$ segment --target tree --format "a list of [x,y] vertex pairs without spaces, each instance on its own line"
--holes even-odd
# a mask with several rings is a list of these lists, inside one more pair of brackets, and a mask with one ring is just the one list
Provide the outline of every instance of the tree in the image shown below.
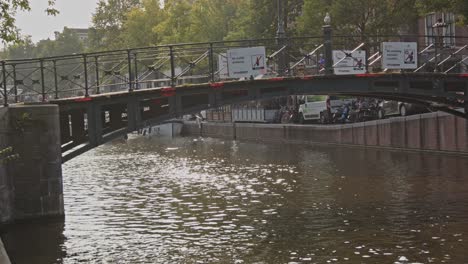
[[332,1],[320,0],[305,0],[304,9],[304,14],[299,23],[299,32],[303,33],[310,32],[316,34],[320,31],[326,11],[330,13],[332,18],[332,23],[336,34],[353,35],[363,39],[367,35],[397,34],[405,26],[412,25],[417,23],[417,16],[415,0],[336,0]]
[[90,48],[94,50],[108,50],[120,48],[124,46],[122,36],[122,32],[127,16],[132,9],[139,6],[139,0],[100,0],[97,5],[96,12],[93,16],[92,20],[94,29],[91,31],[89,36],[90,42]]
[[[17,11],[29,11],[30,9],[29,0],[0,0],[0,37],[3,41],[5,43],[19,42],[21,39],[18,28],[17,28],[15,23],[16,21],[15,16]],[[53,8],[55,0],[48,0],[49,7],[44,11],[50,15],[54,15],[59,14],[57,10]]]
[[35,56],[35,46],[30,37],[29,36],[25,38],[20,42],[17,42],[11,45],[5,50],[4,55],[5,59],[22,59],[31,58]]
[[451,12],[456,14],[460,16],[460,22],[465,25],[468,21],[468,1],[464,0],[417,0],[416,3],[418,8],[421,14],[425,14],[429,12],[439,11],[446,12]]
[[295,33],[297,29],[297,21],[301,14],[302,14],[302,10],[304,5],[304,0],[284,0],[285,11],[283,15],[283,20],[285,23],[285,31],[289,33],[291,35],[295,34]]
[[30,37],[24,38],[21,42],[11,45],[6,49],[5,54],[6,59],[21,59],[53,56],[66,55],[76,53],[82,53],[84,50],[82,41],[69,29],[65,27],[63,32],[57,34],[56,40],[44,39],[46,40],[40,40],[36,45],[32,42]]
[[163,21],[154,28],[155,32],[161,36],[161,41],[164,43],[177,43],[184,42],[188,41],[191,34],[191,23],[189,18],[191,10],[192,4],[189,0],[171,0],[169,1],[165,1],[164,6],[164,12]]
[[163,11],[159,3],[159,0],[144,0],[141,7],[135,7],[129,12],[122,28],[122,37],[125,47],[139,47],[155,45],[160,42],[161,39],[155,29],[162,21],[163,17]]
[[326,0],[305,0],[303,7],[303,15],[299,18],[298,18],[296,31],[297,31],[299,35],[304,35],[308,36],[313,35],[320,35],[321,28],[323,24],[323,20],[327,12],[331,11],[331,6],[330,1]]
[[84,44],[79,38],[73,31],[66,27],[65,27],[62,33],[59,33],[56,38],[54,42],[54,44],[55,48],[53,53],[51,54],[54,56],[60,55],[64,55],[76,53],[82,53],[84,50]]
[[229,33],[227,39],[231,40],[236,39],[263,38],[271,38],[275,36],[277,27],[276,3],[276,1],[266,0],[239,0],[240,4],[237,10],[237,18],[234,22],[234,28]]
[[191,24],[191,33],[190,39],[197,42],[216,41],[221,41],[227,36],[230,31],[235,30],[232,26],[237,17],[236,12],[239,6],[239,1],[235,0],[198,0],[193,4],[190,16]]

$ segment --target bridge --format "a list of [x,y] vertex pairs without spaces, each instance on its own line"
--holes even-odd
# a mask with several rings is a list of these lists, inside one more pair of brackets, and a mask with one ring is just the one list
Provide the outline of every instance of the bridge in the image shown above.
[[[311,94],[320,95],[342,95],[381,98],[422,104],[434,110],[441,110],[466,118],[468,97],[468,74],[459,72],[467,59],[468,38],[456,38],[454,47],[444,47],[444,40],[435,36],[371,36],[361,39],[349,36],[333,36],[325,29],[324,36],[310,37],[179,44],[42,58],[2,61],[2,99],[5,107],[19,103],[51,103],[59,106],[61,141],[63,163],[86,151],[130,132],[187,114],[231,104],[286,96]],[[264,47],[266,51],[264,71],[260,78],[252,76],[240,79],[228,76],[226,57],[229,50],[248,47]],[[414,69],[397,71],[384,68],[382,42],[397,42],[417,42],[417,64]],[[357,62],[360,58],[354,52],[364,51],[364,62],[352,66],[342,65],[346,59]],[[333,60],[333,49],[343,52],[345,57]],[[338,74],[336,70],[350,68],[347,74]]]
[[[349,36],[332,36],[329,26],[324,26],[324,36],[179,44],[42,58],[1,61],[0,96],[4,106],[0,108],[0,144],[10,146],[20,157],[9,170],[0,162],[0,187],[3,195],[0,200],[5,210],[0,210],[0,223],[34,218],[64,217],[61,164],[95,147],[133,131],[190,113],[226,105],[293,95],[339,95],[371,97],[424,104],[431,109],[444,111],[467,118],[468,108],[468,74],[461,72],[467,61],[468,38],[453,38],[454,46],[448,47],[444,38],[436,36],[368,36],[364,38]],[[248,55],[232,57],[233,50],[248,49],[263,50],[247,68],[260,70],[261,74],[248,74],[242,77],[231,74],[232,66]],[[438,126],[428,123],[431,129],[427,134],[420,119],[411,132],[426,134],[419,139],[434,136],[439,141]],[[403,70],[395,70],[384,63],[385,58],[395,58],[399,53],[409,55],[401,62]],[[466,141],[466,122],[451,130],[461,143]],[[366,134],[366,128],[353,128],[350,133]],[[396,49],[385,50],[383,43],[396,43]],[[376,141],[374,137],[368,140],[385,144],[387,136]],[[397,49],[406,45],[414,49]],[[237,73],[245,72],[241,68]]]

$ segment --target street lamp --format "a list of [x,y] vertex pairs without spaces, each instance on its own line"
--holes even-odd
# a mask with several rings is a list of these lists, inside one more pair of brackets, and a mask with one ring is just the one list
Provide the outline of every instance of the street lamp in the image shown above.
[[329,13],[327,12],[325,17],[324,20],[324,24],[326,25],[330,25],[331,23],[331,18]]
[[[436,23],[431,26],[433,27],[431,28],[436,29],[437,32],[435,36],[434,37],[434,47],[435,55],[434,60],[435,58],[435,63],[434,72],[438,72],[438,48],[439,42],[438,44],[438,39],[440,39],[440,30],[441,28],[445,28],[448,26],[447,24],[443,22],[442,18],[438,18]],[[440,44],[443,44],[443,41],[440,41]],[[442,49],[442,46],[441,47]]]
[[278,39],[283,38],[285,37],[285,33],[283,17],[283,9],[282,0],[277,0],[277,13],[278,17],[277,22],[278,23],[277,30],[277,37]]
[[332,46],[332,36],[331,19],[330,14],[327,12],[325,17],[323,21],[324,21],[324,24],[322,28],[323,29],[324,41],[324,47],[325,73],[326,75],[330,75],[333,74],[333,67]]
[[[284,26],[283,13],[283,5],[282,0],[277,0],[277,9],[278,23],[277,27],[276,38],[277,44],[279,49],[282,49],[283,46],[287,45],[286,40],[286,35]],[[285,49],[279,54],[278,63],[278,67],[277,71],[281,77],[282,76],[288,71],[288,64],[286,56],[286,49]]]

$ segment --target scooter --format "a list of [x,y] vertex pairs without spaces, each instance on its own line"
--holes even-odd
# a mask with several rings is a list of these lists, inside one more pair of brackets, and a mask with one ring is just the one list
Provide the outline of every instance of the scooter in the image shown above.
[[350,105],[348,104],[346,104],[341,107],[337,108],[332,117],[333,123],[345,123],[350,122]]

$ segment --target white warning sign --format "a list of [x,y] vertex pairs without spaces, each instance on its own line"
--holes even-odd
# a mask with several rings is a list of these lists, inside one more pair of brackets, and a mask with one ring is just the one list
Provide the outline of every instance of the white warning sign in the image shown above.
[[382,42],[382,67],[388,69],[416,69],[418,65],[418,59],[417,42]]
[[250,48],[244,48],[234,49],[228,50],[227,54],[228,66],[228,72],[229,78],[246,78],[255,77],[259,75],[267,73],[266,64],[266,54],[265,47],[252,47]]
[[362,74],[366,72],[365,65],[366,55],[365,51],[359,50],[353,52],[349,50],[333,50],[333,64],[335,65],[334,69],[334,73],[337,75],[358,74]]

